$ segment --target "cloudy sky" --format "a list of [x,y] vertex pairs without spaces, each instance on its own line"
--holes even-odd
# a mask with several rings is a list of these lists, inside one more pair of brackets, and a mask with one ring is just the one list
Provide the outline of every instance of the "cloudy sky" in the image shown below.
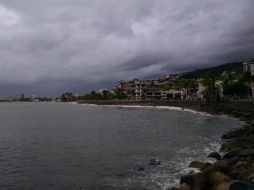
[[112,87],[116,81],[122,79],[126,80],[136,78],[149,79],[168,73],[181,72],[223,63],[248,59],[254,56],[254,0],[248,0],[149,0],[0,0],[0,95],[18,94],[23,92],[29,95],[33,94],[40,95],[59,95],[65,91],[81,92],[104,87]]

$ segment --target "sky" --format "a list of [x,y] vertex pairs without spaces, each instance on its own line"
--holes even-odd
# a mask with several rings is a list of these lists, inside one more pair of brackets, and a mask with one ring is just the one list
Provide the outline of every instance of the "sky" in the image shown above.
[[21,0],[0,0],[0,96],[23,93],[27,95],[54,96],[70,90],[75,93],[85,92],[101,88],[112,88],[119,79],[128,80],[136,78],[145,79],[157,78],[166,74],[183,72],[229,62],[247,60],[254,56],[254,0],[248,0],[148,0]]

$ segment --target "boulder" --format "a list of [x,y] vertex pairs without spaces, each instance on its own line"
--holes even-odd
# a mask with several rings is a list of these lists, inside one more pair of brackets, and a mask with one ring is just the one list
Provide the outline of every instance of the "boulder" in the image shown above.
[[229,165],[235,165],[239,160],[239,158],[238,157],[235,157],[228,159],[229,163]]
[[254,166],[250,166],[247,170],[242,170],[239,174],[238,178],[240,179],[252,181],[254,179],[251,179],[254,174]]
[[144,171],[146,169],[144,167],[140,167],[139,166],[138,171]]
[[179,189],[175,187],[173,187],[171,188],[166,190],[177,190]]
[[197,173],[196,175],[195,173],[194,180],[194,184],[193,189],[199,190],[203,189],[207,189],[208,181],[207,176],[203,173]]
[[180,184],[184,184],[184,183],[188,185],[193,189],[195,188],[198,189],[204,189],[208,183],[206,175],[203,173],[196,173],[198,174],[188,175],[182,176],[180,180]]
[[221,146],[221,150],[224,151],[231,151],[237,149],[241,149],[242,147],[242,143],[240,142],[227,142],[225,143]]
[[230,132],[223,135],[222,134],[222,139],[230,139],[238,137],[243,134],[243,129],[237,129],[233,131],[230,131]]
[[230,185],[229,190],[254,190],[254,188],[249,185],[246,183],[242,181],[237,181],[235,182],[234,182]]
[[240,167],[245,166],[249,163],[245,161],[240,161],[242,160],[238,161],[235,165],[237,166],[235,167]]
[[254,149],[252,148],[248,148],[242,149],[239,148],[232,150],[226,154],[225,154],[223,158],[226,159],[236,157],[244,157],[253,156],[254,154]]
[[231,180],[229,177],[218,171],[214,171],[208,174],[209,183],[210,182],[212,184],[219,184],[225,182],[227,182]]
[[243,149],[239,151],[239,155],[242,156],[253,156],[254,154],[254,149],[253,148],[249,148],[247,149]]
[[220,168],[224,170],[228,168],[229,164],[229,161],[227,160],[220,160],[216,162],[213,164],[213,165]]
[[177,189],[180,190],[191,190],[191,186],[184,183]]
[[189,185],[192,186],[194,185],[194,175],[190,175],[192,174],[188,175],[185,175],[180,178],[180,184],[184,184],[184,183]]
[[229,181],[231,182],[224,182],[213,186],[212,189],[213,190],[229,190],[230,186],[234,181]]
[[149,165],[153,165],[152,166],[156,165],[160,165],[160,160],[158,159],[150,159],[149,161]]
[[189,166],[189,167],[198,169],[202,170],[207,167],[211,165],[210,163],[205,163],[197,161],[194,161],[190,163]]
[[203,170],[202,173],[206,174],[207,176],[208,174],[209,173],[214,171],[218,171],[222,172],[223,170],[219,167],[215,165],[212,165],[208,167]]
[[250,121],[250,126],[253,127],[254,127],[254,120]]
[[234,167],[230,167],[227,173],[227,175],[233,179],[236,179],[240,177],[238,177],[240,173],[240,172],[239,168]]
[[222,159],[221,155],[217,152],[213,152],[209,154],[208,157],[209,158],[214,158],[218,160],[221,160]]
[[254,116],[253,115],[252,113],[246,113],[245,112],[244,117],[248,117],[247,118]]

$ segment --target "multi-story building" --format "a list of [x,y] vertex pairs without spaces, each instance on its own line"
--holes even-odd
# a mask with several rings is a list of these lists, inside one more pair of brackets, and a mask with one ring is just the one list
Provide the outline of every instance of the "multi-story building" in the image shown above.
[[224,94],[223,91],[224,93],[223,85],[223,81],[219,80],[218,80],[216,81],[215,82],[215,86],[217,94],[219,97],[219,98],[223,98]]
[[205,93],[207,89],[207,88],[204,84],[203,86],[202,80],[199,80],[198,85],[197,98],[201,100],[203,100],[205,97]]
[[137,79],[135,79],[133,80],[128,82],[128,92],[130,96],[131,99],[134,100],[141,100],[143,96],[144,98],[145,89],[147,85],[146,81]]
[[244,63],[243,64],[244,71],[250,71],[252,77],[253,75],[254,77],[254,59],[253,59],[249,61]]

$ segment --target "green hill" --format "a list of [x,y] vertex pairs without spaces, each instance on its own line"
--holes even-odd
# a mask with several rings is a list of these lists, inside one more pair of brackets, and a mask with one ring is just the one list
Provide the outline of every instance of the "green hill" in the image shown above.
[[208,75],[211,76],[220,76],[224,71],[233,72],[237,72],[241,70],[242,70],[243,67],[242,62],[235,62],[231,63],[228,63],[221,65],[213,67],[202,69],[200,69],[190,72],[183,73],[180,78],[183,79],[192,79],[203,78]]

